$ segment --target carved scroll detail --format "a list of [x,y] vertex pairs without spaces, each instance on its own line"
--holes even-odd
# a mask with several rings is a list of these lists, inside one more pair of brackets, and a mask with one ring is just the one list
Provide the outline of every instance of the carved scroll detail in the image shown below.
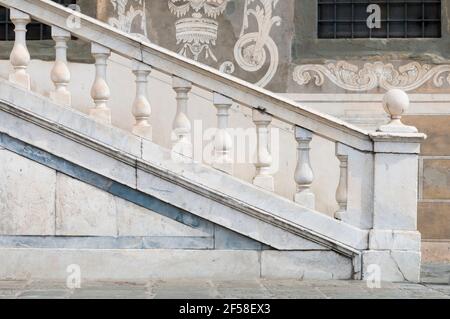
[[294,71],[293,78],[295,82],[302,86],[306,85],[314,81],[314,84],[319,87],[324,85],[326,78],[339,87],[351,91],[369,91],[378,88],[388,90],[396,88],[406,91],[412,91],[422,86],[427,82],[432,80],[435,87],[441,87],[445,84],[450,84],[450,65],[441,65],[435,66],[413,62],[396,68],[392,63],[385,64],[381,62],[367,63],[361,69],[356,65],[343,61],[322,65],[314,65],[312,64],[297,66]]

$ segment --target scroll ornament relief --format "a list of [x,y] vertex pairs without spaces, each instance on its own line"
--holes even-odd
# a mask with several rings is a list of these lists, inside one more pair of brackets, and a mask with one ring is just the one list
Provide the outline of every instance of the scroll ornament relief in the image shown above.
[[[275,10],[279,0],[246,0],[243,24],[240,36],[234,47],[234,56],[237,63],[242,69],[248,72],[256,72],[262,69],[268,60],[270,55],[270,60],[268,69],[264,76],[255,84],[262,87],[264,87],[271,82],[277,71],[279,63],[279,54],[277,45],[271,37],[270,33],[274,25],[280,27],[282,20],[279,16],[273,16],[273,11]],[[235,67],[234,63],[230,61],[226,61],[221,66],[220,70],[230,74],[235,71]],[[252,15],[256,19],[257,27],[257,32],[247,32],[249,28],[249,19]]]
[[142,33],[133,33],[133,34],[145,39],[148,39],[147,28],[146,8],[145,4],[145,0],[136,0],[142,9],[135,9],[131,4],[127,11],[129,0],[110,0],[114,8],[117,17],[112,17],[108,19],[108,23],[113,26],[127,33],[132,33],[132,28],[133,24],[138,17],[142,18],[141,19],[141,29]]
[[[211,59],[217,62],[217,59],[213,52],[211,47],[216,45],[219,24],[215,19],[225,11],[228,0],[169,0],[168,5],[170,10],[178,19],[175,24],[176,30],[177,45],[182,44],[179,54],[188,57],[191,53],[194,60],[198,60],[201,54],[204,52],[205,59]],[[183,18],[183,17],[192,11],[191,17]]]
[[293,80],[302,86],[309,84],[313,79],[315,85],[319,87],[325,83],[325,77],[341,88],[351,91],[369,91],[378,88],[388,90],[396,88],[406,91],[412,91],[422,86],[430,80],[432,80],[435,87],[441,87],[446,83],[450,85],[450,65],[443,65],[433,66],[414,62],[401,66],[396,69],[392,63],[385,64],[381,62],[367,63],[361,69],[356,65],[343,61],[339,61],[334,63],[329,63],[325,65],[315,65],[311,64],[298,66],[294,69]]

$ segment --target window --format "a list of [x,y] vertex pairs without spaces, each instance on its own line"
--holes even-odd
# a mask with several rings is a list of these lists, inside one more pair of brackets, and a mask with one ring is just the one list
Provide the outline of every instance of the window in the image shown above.
[[[0,6],[0,41],[13,41],[15,36],[14,31],[14,25],[9,18],[9,10],[5,8]],[[51,28],[48,26],[33,20],[27,25],[27,40],[47,40],[51,39]],[[54,2],[68,6],[68,5],[76,3],[76,0],[53,0]]]
[[[318,0],[318,37],[331,39],[342,38],[441,38],[441,0],[345,0]],[[374,11],[367,12],[370,4],[378,5],[380,9],[380,25],[375,27],[368,27],[368,19]]]

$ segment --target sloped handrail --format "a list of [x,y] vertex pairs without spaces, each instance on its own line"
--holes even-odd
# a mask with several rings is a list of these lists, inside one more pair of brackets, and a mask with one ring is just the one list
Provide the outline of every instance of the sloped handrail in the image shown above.
[[[306,129],[329,140],[347,145],[362,151],[373,151],[373,143],[368,132],[334,117],[316,111],[264,89],[210,67],[184,57],[152,43],[146,42],[139,38],[125,33],[102,22],[78,12],[55,3],[50,0],[0,0],[0,5],[19,10],[29,15],[34,19],[45,24],[56,26],[83,40],[99,44],[122,56],[142,62],[163,73],[174,75],[191,82],[208,91],[218,93],[253,109],[260,109],[280,120]],[[67,21],[74,18],[77,20],[77,25],[74,29],[69,27]]]

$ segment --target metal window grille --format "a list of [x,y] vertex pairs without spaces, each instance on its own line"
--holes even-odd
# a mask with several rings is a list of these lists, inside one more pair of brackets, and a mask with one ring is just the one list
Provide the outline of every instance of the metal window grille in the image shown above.
[[[327,0],[318,0],[318,37],[330,39],[345,38],[441,38],[441,0]],[[370,4],[375,4],[380,6],[381,10],[381,28],[369,28],[367,24],[367,20],[370,14],[366,11]]]
[[[9,10],[6,8],[0,6],[0,41],[12,41],[15,39],[14,26],[9,17]],[[51,28],[47,25],[40,23],[36,21],[32,20],[27,26],[27,40],[47,40],[51,39]],[[67,6],[71,4],[75,4],[77,0],[52,0],[55,2]]]

